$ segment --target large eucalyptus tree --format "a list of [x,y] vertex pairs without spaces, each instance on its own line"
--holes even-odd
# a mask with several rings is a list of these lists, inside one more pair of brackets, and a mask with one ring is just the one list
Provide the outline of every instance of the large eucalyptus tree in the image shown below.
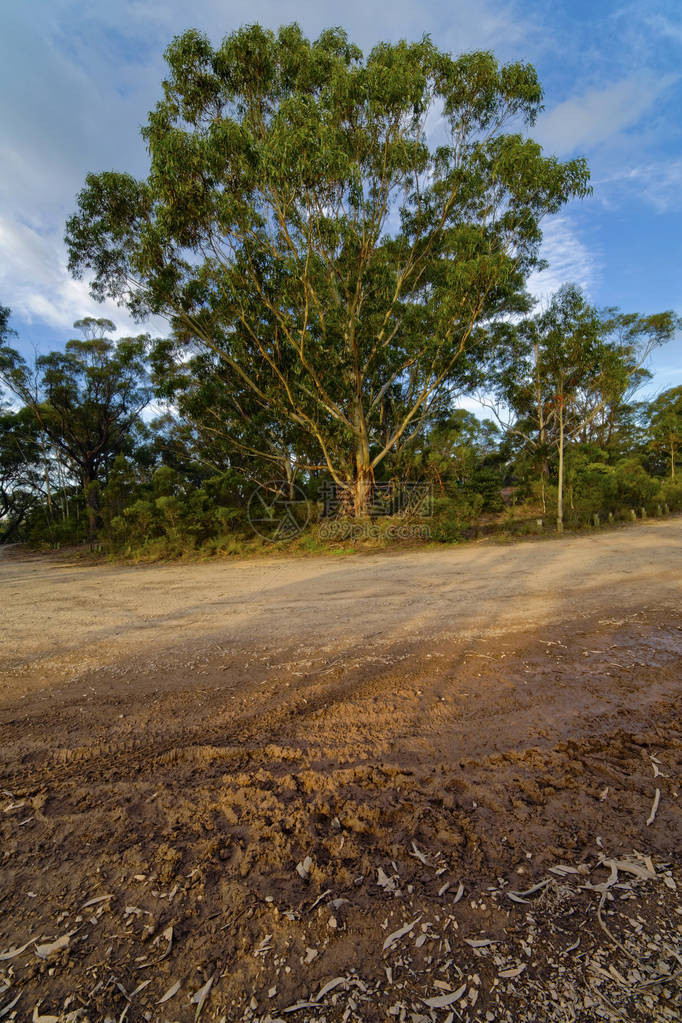
[[523,133],[541,108],[542,93],[534,68],[521,62],[502,66],[486,51],[453,58],[428,41],[378,45],[365,58],[340,29],[328,30],[311,44],[294,24],[274,33],[253,25],[229,35],[217,49],[195,30],[177,37],[167,50],[168,75],[161,99],[143,131],[151,157],[147,180],[111,172],[89,175],[66,231],[72,273],[91,275],[95,297],[113,296],[138,315],[167,314],[178,344],[210,352],[219,360],[225,388],[249,394],[276,432],[301,436],[337,483],[351,490],[356,514],[363,513],[374,472],[385,458],[417,436],[426,419],[444,407],[475,371],[492,320],[527,307],[523,282],[538,260],[541,218],[589,190],[585,160],[559,162]]

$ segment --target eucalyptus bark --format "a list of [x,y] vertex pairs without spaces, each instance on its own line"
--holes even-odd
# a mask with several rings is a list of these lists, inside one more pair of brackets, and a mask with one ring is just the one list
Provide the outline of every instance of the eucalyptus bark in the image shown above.
[[557,533],[563,533],[563,493],[564,471],[564,410],[563,395],[561,395],[558,402],[559,406],[559,454],[558,477],[557,512]]

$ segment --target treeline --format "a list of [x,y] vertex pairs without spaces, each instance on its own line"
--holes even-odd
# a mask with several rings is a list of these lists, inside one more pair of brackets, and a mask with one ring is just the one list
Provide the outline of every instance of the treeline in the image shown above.
[[[488,51],[451,56],[426,39],[378,44],[366,55],[337,27],[310,42],[295,23],[273,32],[254,24],[228,35],[219,46],[192,29],[170,44],[161,98],[142,131],[149,155],[149,174],[141,180],[123,172],[89,173],[65,229],[70,271],[87,279],[94,299],[117,301],[138,321],[161,314],[170,325],[168,338],[107,341],[113,325],[91,320],[80,322],[84,337],[28,366],[13,348],[5,312],[1,372],[11,405],[2,415],[3,535],[57,544],[85,540],[112,551],[173,556],[187,550],[232,549],[255,543],[248,501],[259,484],[256,519],[281,518],[284,537],[309,523],[296,541],[313,547],[327,534],[329,487],[335,514],[354,524],[372,522],[373,537],[391,536],[384,498],[415,482],[432,487],[429,535],[444,541],[511,523],[516,528],[553,528],[680,507],[675,467],[679,440],[679,389],[648,404],[635,401],[651,350],[673,338],[680,320],[670,311],[648,316],[595,309],[570,285],[538,312],[527,289],[530,274],[541,267],[542,220],[591,192],[587,161],[549,156],[531,136],[544,97],[534,67],[521,61],[502,65]],[[490,406],[491,422],[482,423],[457,409],[472,394]]]
[[[110,321],[87,319],[76,324],[84,336],[28,365],[13,347],[8,308],[1,310],[0,376],[5,384],[5,402],[0,412],[0,541],[23,541],[41,548],[81,544],[115,555],[147,559],[256,550],[267,543],[254,531],[249,503],[257,487],[293,487],[290,508],[302,527],[278,539],[312,551],[363,533],[341,529],[344,519],[375,523],[368,542],[391,543],[397,522],[426,525],[418,535],[446,543],[493,532],[519,534],[557,528],[575,528],[682,510],[682,483],[677,474],[682,441],[682,387],[673,388],[651,401],[636,401],[636,390],[649,376],[643,360],[675,327],[672,314],[648,317],[596,312],[575,288],[565,288],[541,314],[506,326],[495,342],[495,359],[480,367],[473,393],[490,406],[493,419],[484,421],[459,408],[440,412],[424,423],[409,447],[386,459],[374,481],[377,490],[420,483],[427,498],[392,515],[371,505],[358,520],[351,502],[330,508],[324,496],[332,480],[324,465],[311,468],[304,435],[283,445],[271,425],[238,416],[218,361],[199,354],[178,364],[168,358],[169,342],[142,336],[114,342],[105,335],[115,329]],[[248,445],[246,435],[272,440],[270,459]],[[236,428],[242,430],[239,446],[233,442]],[[337,527],[330,535],[329,516]]]

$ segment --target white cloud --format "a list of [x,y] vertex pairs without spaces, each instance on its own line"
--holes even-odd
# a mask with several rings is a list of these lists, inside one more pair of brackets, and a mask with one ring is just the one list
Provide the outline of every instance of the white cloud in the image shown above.
[[655,33],[675,43],[682,45],[682,24],[678,23],[674,23],[671,19],[661,14],[654,14],[649,16],[645,15],[643,19],[646,25]]
[[656,101],[676,80],[675,76],[665,75],[657,78],[650,76],[630,77],[602,88],[595,88],[565,101],[540,116],[533,134],[547,151],[563,155],[582,149],[588,149],[602,144],[638,124],[645,113],[651,109]]
[[122,336],[144,332],[165,333],[165,323],[161,320],[142,325],[135,323],[125,311],[111,302],[97,303],[89,296],[87,282],[74,280],[68,273],[64,245],[55,233],[41,233],[32,226],[0,217],[0,291],[5,303],[10,305],[13,313],[30,323],[38,321],[58,330],[68,330],[76,319],[86,316],[107,317],[117,325],[117,335]]
[[682,43],[682,22],[680,18],[679,0],[649,0],[645,3],[637,2],[620,7],[610,15],[613,27],[620,38],[626,38],[634,51],[648,59],[652,53],[656,53],[660,62],[664,54],[661,47],[666,47],[665,56],[671,57]]
[[655,161],[625,169],[603,178],[595,183],[595,193],[601,195],[608,204],[613,198],[631,201],[635,198],[646,201],[659,213],[678,211],[682,209],[682,158]]
[[25,319],[61,329],[85,314],[109,316],[126,330],[136,329],[117,307],[94,305],[83,282],[72,282],[66,269],[62,238],[65,219],[73,210],[87,171],[118,169],[144,175],[147,158],[138,131],[160,94],[164,71],[163,52],[173,36],[193,25],[206,32],[216,42],[242,24],[258,21],[273,28],[297,19],[310,37],[342,20],[351,39],[367,50],[380,39],[417,38],[430,31],[437,45],[455,51],[485,47],[508,55],[532,30],[510,1],[496,0],[461,0],[448,7],[435,0],[416,5],[410,0],[394,0],[389,7],[350,0],[342,10],[327,0],[231,0],[198,0],[189,9],[183,0],[123,0],[115,5],[98,0],[33,0],[29,3],[3,4],[3,58],[0,62],[0,122],[4,127],[0,143],[0,301]]
[[592,253],[579,236],[568,215],[561,215],[545,222],[543,226],[543,239],[541,255],[549,264],[549,268],[533,273],[529,278],[528,291],[541,302],[547,301],[555,291],[564,284],[571,283],[577,284],[588,294],[596,285],[599,269],[597,261]]

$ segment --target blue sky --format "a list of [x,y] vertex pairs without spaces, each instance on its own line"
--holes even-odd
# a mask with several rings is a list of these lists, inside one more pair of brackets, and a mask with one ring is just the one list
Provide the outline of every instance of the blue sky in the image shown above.
[[[563,158],[585,154],[591,167],[594,197],[571,205],[545,227],[544,253],[551,268],[531,281],[532,291],[543,297],[567,280],[580,283],[594,303],[645,313],[682,308],[682,13],[678,0],[653,0],[630,4],[611,2],[504,2],[500,0],[393,0],[389,3],[269,0],[196,0],[191,6],[177,0],[120,0],[115,4],[92,0],[25,0],[3,5],[0,17],[0,304],[9,305],[25,352],[61,347],[72,334],[71,323],[82,315],[107,315],[119,325],[119,333],[139,331],[119,309],[94,305],[83,282],[71,281],[65,268],[64,219],[75,209],[75,197],[88,171],[116,169],[144,175],[146,155],[138,130],[159,95],[164,71],[163,50],[174,35],[189,27],[200,27],[215,41],[242,24],[257,21],[274,28],[297,19],[309,37],[339,22],[365,51],[381,39],[417,38],[428,32],[440,47],[456,53],[478,48],[492,49],[500,59],[523,59],[535,64],[545,90],[545,108],[534,133],[545,148]],[[682,383],[682,338],[655,355],[650,394]]]

